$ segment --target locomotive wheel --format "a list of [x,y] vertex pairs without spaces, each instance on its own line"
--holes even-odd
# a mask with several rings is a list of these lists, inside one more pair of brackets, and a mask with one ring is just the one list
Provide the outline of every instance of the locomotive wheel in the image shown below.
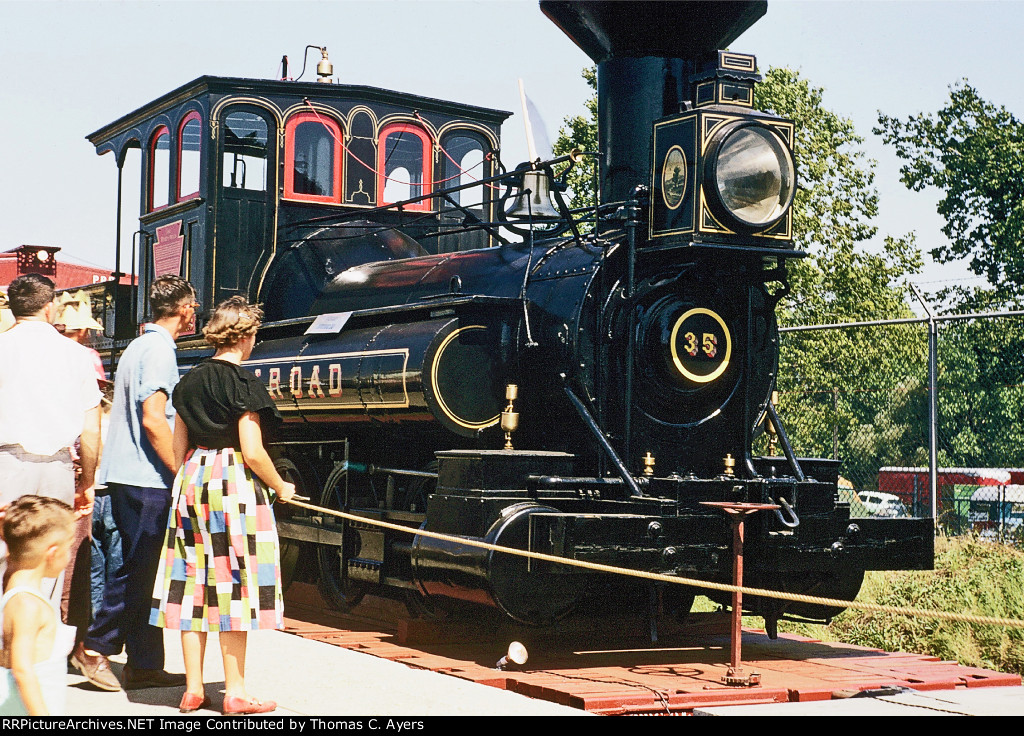
[[[351,533],[345,532],[345,523],[343,519],[325,514],[323,522],[324,528],[331,528],[344,533],[343,546],[323,545],[316,545],[317,564],[319,571],[319,591],[326,603],[337,610],[348,611],[361,601],[367,590],[367,584],[350,581],[345,572],[345,560],[352,557],[357,553],[356,544],[357,536]],[[343,502],[341,495],[340,486],[345,471],[337,469],[328,478],[321,493],[319,505],[324,508],[342,510]]]
[[[775,583],[754,581],[744,582],[751,587],[762,587],[797,594],[851,601],[855,599],[863,582],[864,570],[853,570],[837,573],[816,575],[808,573],[797,579],[775,579]],[[779,618],[786,615],[817,621],[828,621],[844,611],[845,607],[786,601],[744,595],[743,608],[756,615],[765,617],[770,633]],[[723,605],[731,605],[723,595],[712,599]]]
[[674,584],[665,586],[661,591],[661,603],[664,613],[671,616],[677,621],[681,622],[686,620],[691,611],[697,595],[696,589],[690,586]]
[[[296,487],[297,495],[309,497],[309,489],[317,487],[315,472],[308,468],[305,473],[300,470],[298,465],[291,459],[282,457],[274,461],[275,468],[285,481],[293,483]],[[282,538],[278,541],[280,545],[280,560],[282,584],[282,589],[287,590],[294,578],[299,565],[299,561],[304,552],[306,547],[305,543],[292,539]],[[275,505],[274,512],[276,518],[283,519],[289,519],[304,514],[304,511],[284,503]]]
[[[421,513],[425,513],[427,508],[427,499],[436,489],[436,479],[416,477],[412,479],[406,487],[400,501],[401,510]],[[404,602],[409,614],[415,618],[424,618],[429,619],[437,617],[440,612],[434,600],[424,595],[418,590],[406,590],[404,598]],[[418,468],[424,472],[438,473],[438,463],[435,459]]]
[[[865,574],[863,570],[857,570],[836,575],[820,581],[802,585],[787,584],[781,589],[802,594],[851,601],[855,599],[861,587]],[[831,619],[846,609],[842,607],[793,602],[786,605],[786,612],[792,615],[812,619]]]
[[[426,512],[428,498],[436,489],[436,479],[416,477],[410,480],[400,501],[400,506],[402,510],[422,513]],[[422,472],[438,473],[438,463],[435,459],[420,468]]]

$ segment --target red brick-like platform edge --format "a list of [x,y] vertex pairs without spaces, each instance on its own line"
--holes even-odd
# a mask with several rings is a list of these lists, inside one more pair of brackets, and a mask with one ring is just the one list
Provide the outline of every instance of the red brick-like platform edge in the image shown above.
[[[849,696],[857,692],[896,687],[925,690],[1021,685],[1021,677],[957,664],[925,655],[895,653],[784,634],[771,641],[761,630],[743,629],[743,665],[747,671],[760,673],[760,687],[727,687],[720,682],[729,665],[728,614],[692,614],[685,625],[662,625],[656,644],[651,642],[649,632],[631,621],[594,618],[541,630],[515,626],[485,617],[473,623],[407,618],[391,602],[370,599],[356,610],[357,616],[327,613],[312,586],[292,585],[288,592],[286,630],[295,634],[402,663],[596,713],[606,715],[688,713],[696,707],[823,700]],[[518,671],[498,671],[495,666],[512,639],[526,643],[530,660]]]

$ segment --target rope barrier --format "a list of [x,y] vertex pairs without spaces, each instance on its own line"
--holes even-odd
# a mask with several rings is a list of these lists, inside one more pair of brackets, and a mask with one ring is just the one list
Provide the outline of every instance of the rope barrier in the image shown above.
[[419,529],[317,506],[293,499],[286,502],[292,505],[332,516],[435,539],[517,556],[586,569],[597,572],[616,574],[672,584],[683,585],[732,593],[738,591],[748,595],[832,607],[848,608],[870,612],[891,614],[1014,628],[1024,628],[1024,620],[927,610],[910,607],[890,606],[864,602],[850,601],[727,584],[627,569],[603,564],[576,560],[540,553],[503,547],[478,540]]

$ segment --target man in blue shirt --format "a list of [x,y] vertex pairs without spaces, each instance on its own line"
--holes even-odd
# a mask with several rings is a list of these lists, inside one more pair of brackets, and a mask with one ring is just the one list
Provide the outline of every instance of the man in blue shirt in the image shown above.
[[114,397],[98,480],[108,487],[112,514],[122,542],[123,564],[106,584],[102,603],[85,638],[72,652],[72,663],[97,688],[114,691],[122,689],[106,658],[126,648],[128,661],[123,673],[124,689],[184,685],[185,677],[164,672],[163,631],[148,624],[155,575],[163,545],[171,499],[170,491],[177,468],[174,461],[173,434],[174,409],[170,400],[179,377],[175,351],[175,339],[194,324],[196,305],[194,288],[179,276],[161,276],[150,286],[149,299],[154,319],[123,353],[116,371]]

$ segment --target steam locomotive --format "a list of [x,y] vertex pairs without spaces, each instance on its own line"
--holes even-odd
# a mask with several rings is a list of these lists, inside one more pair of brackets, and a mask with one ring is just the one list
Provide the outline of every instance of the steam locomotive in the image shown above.
[[[88,136],[99,153],[114,153],[121,181],[127,149],[142,148],[143,209],[132,262],[142,284],[167,271],[188,277],[206,309],[236,292],[263,303],[267,317],[248,365],[265,383],[287,421],[273,446],[278,467],[320,506],[348,511],[359,520],[294,511],[278,521],[297,575],[315,574],[329,603],[350,608],[368,591],[434,605],[455,601],[495,607],[515,621],[546,626],[597,596],[645,612],[650,591],[621,578],[428,538],[420,529],[583,561],[719,582],[731,581],[731,525],[705,501],[772,503],[782,508],[747,521],[745,578],[748,585],[844,599],[855,597],[867,569],[930,569],[934,553],[930,519],[852,519],[837,494],[838,462],[795,456],[771,400],[780,354],[775,307],[788,293],[787,266],[805,254],[793,249],[791,210],[796,183],[793,122],[755,111],[756,62],[752,56],[723,50],[765,12],[765,2],[542,2],[540,9],[598,64],[600,204],[572,211],[562,196],[565,173],[584,153],[503,169],[499,131],[505,112],[367,87],[312,82],[201,77]],[[114,361],[147,311],[145,290],[108,284],[109,351]],[[824,621],[840,609],[747,597],[744,604],[774,627],[780,617]],[[696,590],[673,584],[655,591],[666,609],[687,612]],[[183,370],[210,352],[194,334],[178,344]],[[754,456],[755,438],[767,430],[784,452]],[[327,51],[321,49],[320,81],[332,81]],[[378,520],[408,528],[408,533],[374,525]]]

